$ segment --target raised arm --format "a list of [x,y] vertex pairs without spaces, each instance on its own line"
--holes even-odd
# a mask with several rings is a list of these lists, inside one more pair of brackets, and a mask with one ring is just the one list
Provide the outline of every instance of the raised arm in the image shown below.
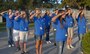
[[15,17],[15,21],[16,20],[21,16],[19,15]]
[[33,19],[33,17],[37,14],[35,13],[29,17],[31,18],[29,19]]
[[2,15],[6,12],[8,11],[3,11],[5,12],[1,12],[0,15]]
[[9,17],[11,20],[12,18],[12,17],[16,14],[12,13]]
[[53,17],[51,21],[54,22],[55,22],[58,17],[62,15],[62,13],[59,14]]

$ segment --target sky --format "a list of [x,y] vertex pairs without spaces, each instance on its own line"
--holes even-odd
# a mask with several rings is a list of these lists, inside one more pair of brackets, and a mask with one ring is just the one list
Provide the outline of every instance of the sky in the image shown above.
[[57,2],[61,4],[61,0],[57,0],[59,1]]

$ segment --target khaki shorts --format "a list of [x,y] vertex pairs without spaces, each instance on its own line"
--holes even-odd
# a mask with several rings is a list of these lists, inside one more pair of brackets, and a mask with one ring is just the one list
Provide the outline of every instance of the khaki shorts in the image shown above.
[[69,27],[68,30],[68,35],[69,37],[73,37],[73,27]]
[[26,32],[20,31],[20,42],[27,42],[27,40],[28,32]]
[[13,28],[13,40],[15,41],[19,41],[19,30],[14,30]]

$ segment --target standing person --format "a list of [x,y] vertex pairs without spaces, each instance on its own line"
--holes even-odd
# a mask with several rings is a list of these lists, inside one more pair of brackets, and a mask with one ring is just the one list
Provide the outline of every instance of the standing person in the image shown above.
[[[56,46],[55,38],[56,28],[56,22],[52,22],[53,29],[54,37],[54,45]],[[58,15],[59,11],[60,10],[56,9],[55,9],[53,14],[52,12],[52,18],[57,15]]]
[[56,22],[56,38],[57,50],[57,54],[63,54],[64,45],[66,40],[67,40],[67,32],[65,26],[66,26],[65,19],[64,21],[65,15],[63,10],[62,9],[61,13],[60,13],[54,17],[52,19],[53,22]]
[[83,54],[82,49],[82,42],[83,36],[86,32],[86,19],[84,15],[83,9],[82,8],[79,12],[79,14],[77,20],[78,31],[79,43],[81,44],[79,44],[81,52]]
[[44,22],[42,21],[44,21],[41,15],[41,11],[38,7],[37,9],[36,7],[35,12],[33,15],[31,15],[30,19],[33,19],[34,21],[34,29],[35,33],[34,31],[35,37],[36,43],[35,41],[36,45],[36,54],[42,54],[42,45],[43,41],[42,40],[44,33]]
[[29,20],[27,20],[26,16],[26,12],[25,11],[21,11],[20,18],[17,19],[20,20],[20,25],[19,23],[20,27],[20,30],[19,28],[20,32],[19,34],[20,38],[20,44],[21,54],[23,54],[27,53],[26,46],[26,44],[28,36],[29,22],[30,24]]
[[14,46],[13,38],[12,34],[13,24],[13,17],[12,19],[13,14],[11,9],[9,9],[9,10],[1,13],[2,16],[4,16],[2,17],[6,19],[6,25],[8,36],[8,46],[10,47]]
[[15,44],[16,50],[17,51],[21,50],[20,49],[19,42],[19,33],[20,25],[20,21],[17,19],[20,18],[20,14],[18,10],[17,11],[16,9],[15,14],[13,17],[13,25],[14,23],[13,30],[13,39]]
[[74,31],[73,33],[74,20],[73,16],[71,15],[73,14],[71,9],[69,8],[68,7],[66,18],[65,18],[67,25],[68,36],[67,41],[67,49],[74,48],[72,45],[72,41],[73,35]]
[[51,43],[49,36],[50,30],[51,20],[50,11],[48,10],[46,10],[46,12],[43,18],[45,18],[45,28],[46,38],[46,42],[47,44]]

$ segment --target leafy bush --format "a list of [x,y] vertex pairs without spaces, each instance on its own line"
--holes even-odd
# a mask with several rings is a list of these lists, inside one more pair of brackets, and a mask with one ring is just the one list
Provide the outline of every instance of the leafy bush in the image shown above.
[[90,54],[90,31],[88,32],[84,35],[84,37],[82,41],[82,45],[84,54]]

